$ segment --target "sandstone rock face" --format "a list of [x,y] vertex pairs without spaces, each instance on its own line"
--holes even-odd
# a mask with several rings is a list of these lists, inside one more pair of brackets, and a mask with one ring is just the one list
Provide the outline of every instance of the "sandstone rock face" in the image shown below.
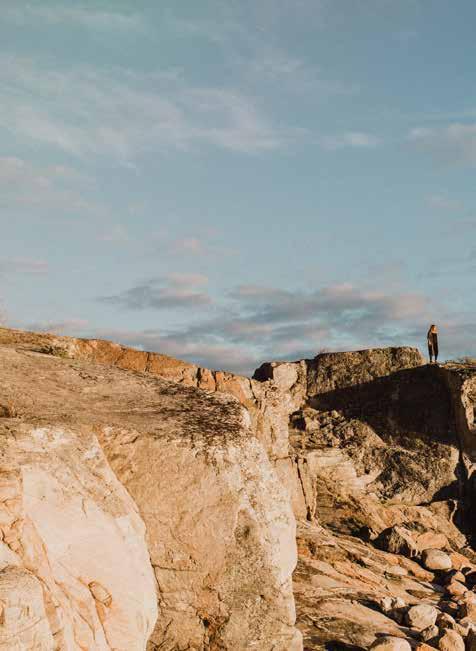
[[[29,613],[4,631],[28,635],[21,649],[41,649],[121,651],[193,649],[197,651],[244,651],[255,647],[265,651],[301,651],[301,635],[296,629],[291,577],[296,561],[295,522],[288,497],[257,438],[250,431],[250,416],[234,397],[188,388],[147,374],[73,359],[49,352],[41,353],[16,346],[0,348],[2,371],[0,404],[15,406],[0,422],[0,501],[0,525],[3,536],[0,551],[0,593],[5,596],[7,622],[13,622],[10,613]],[[11,566],[24,577],[14,590],[8,578]]]
[[423,364],[424,360],[419,351],[413,348],[399,347],[395,348],[372,349],[342,353],[324,353],[317,356],[309,365],[307,385],[307,395],[311,396],[352,386],[361,385],[406,369],[413,369]]
[[[459,392],[449,390],[444,368],[423,366],[418,352],[407,349],[395,352],[385,351],[326,355],[323,367],[321,356],[306,364],[306,393],[298,410],[290,415],[289,438],[306,510],[299,509],[299,500],[294,500],[296,515],[308,518],[309,527],[298,532],[300,556],[295,582],[299,624],[304,635],[306,649],[322,649],[327,642],[368,649],[381,634],[402,635],[405,608],[386,608],[396,597],[434,613],[429,620],[419,624],[435,634],[434,619],[445,588],[437,581],[444,581],[422,567],[423,557],[436,556],[440,559],[437,570],[462,567],[471,560],[455,550],[468,550],[466,537],[457,526],[468,488],[460,428],[455,421],[455,404],[459,399]],[[269,364],[260,368],[255,376],[266,382],[273,382],[281,365]],[[300,362],[292,390],[295,397],[303,375]],[[387,554],[386,564],[369,545],[370,541]],[[369,603],[380,604],[382,615],[367,607]],[[449,584],[443,603],[452,603]],[[287,367],[284,376],[292,380],[291,371]]]
[[[263,383],[229,373],[201,368],[186,362],[157,353],[150,353],[125,347],[113,342],[101,340],[90,340],[24,332],[0,327],[0,344],[14,346],[21,350],[34,351],[54,357],[87,361],[111,367],[154,375],[187,387],[195,387],[211,392],[230,394],[249,410],[253,432],[265,448],[272,460],[289,458],[288,433],[288,415],[299,408],[305,393],[305,381],[297,384],[293,392],[281,388],[272,382]],[[297,365],[305,368],[304,362]],[[295,364],[290,364],[293,373]]]
[[476,367],[469,367],[453,364],[449,364],[439,370],[452,398],[455,422],[455,426],[458,432],[462,454],[462,460],[464,467],[464,473],[467,479],[465,486],[465,500],[462,510],[462,515],[470,524],[473,536],[476,535],[476,520],[472,506],[476,497]]
[[[458,365],[428,366],[416,349],[398,348],[317,355],[316,359],[263,364],[251,380],[221,371],[211,371],[155,353],[132,350],[110,342],[71,339],[0,330],[0,341],[27,356],[40,351],[42,360],[76,369],[82,380],[72,389],[87,417],[80,420],[93,430],[115,475],[133,499],[147,527],[146,537],[157,585],[159,615],[149,643],[149,650],[174,651],[187,648],[196,651],[236,649],[300,649],[301,643],[294,630],[289,578],[294,556],[287,492],[299,523],[297,536],[299,556],[294,582],[298,620],[306,651],[352,648],[363,650],[386,642],[408,647],[408,639],[435,634],[434,623],[419,632],[409,631],[407,611],[415,606],[436,609],[441,640],[448,629],[467,636],[471,649],[472,592],[476,558],[467,536],[475,531],[471,507],[476,497],[476,453],[475,439],[476,370]],[[94,578],[89,587],[90,595],[105,608],[115,600],[108,586]],[[7,391],[0,401],[0,415],[13,420],[24,410]],[[424,565],[431,549],[447,556],[458,573]],[[253,572],[267,588],[253,593]],[[416,648],[435,648],[440,643],[434,636]],[[71,386],[57,402],[68,404]],[[167,395],[160,377],[170,381]]]
[[448,387],[453,398],[456,425],[458,430],[464,452],[467,457],[469,467],[473,467],[473,465],[476,461],[476,445],[475,441],[476,429],[475,409],[476,403],[476,367],[467,367],[450,363],[444,367],[440,368],[441,375]]
[[[1,550],[0,597],[4,606],[0,629],[0,642],[5,641],[5,649],[13,649],[5,640],[18,639],[19,649],[77,649],[106,650],[126,647],[137,651],[144,649],[157,617],[155,581],[145,541],[145,527],[132,500],[113,474],[91,430],[79,428],[75,431],[64,426],[38,425],[10,421],[0,426],[1,463],[0,468],[0,525],[3,539]],[[2,357],[4,371],[7,360]]]
[[260,381],[273,380],[275,384],[284,390],[296,389],[299,384],[305,383],[304,392],[307,397],[347,387],[366,383],[404,369],[418,367],[424,363],[424,359],[416,349],[400,347],[392,348],[372,349],[340,353],[320,353],[313,359],[294,363],[284,362],[277,362],[265,363],[255,371],[254,378]]
[[[427,366],[398,372],[371,382],[316,395],[311,398],[304,425],[295,420],[298,429],[304,432],[305,449],[313,450],[331,447],[334,455],[340,450],[341,458],[335,461],[342,467],[350,458],[356,477],[349,476],[347,492],[373,493],[388,503],[414,505],[431,502],[436,496],[457,497],[456,493],[443,490],[456,483],[460,460],[457,436],[451,429],[451,405],[444,383],[430,374]],[[298,440],[297,431],[292,441]]]
[[42,586],[38,578],[23,568],[12,565],[3,568],[0,572],[0,598],[2,605],[0,632],[0,649],[13,649],[47,651],[52,651],[56,648],[54,639],[45,612]]
[[[244,651],[254,647],[284,651],[301,648],[300,636],[294,628],[295,613],[292,595],[291,576],[296,563],[295,529],[293,516],[287,497],[259,443],[247,435],[240,422],[230,422],[225,409],[230,405],[223,399],[220,431],[212,419],[218,416],[216,407],[210,415],[211,420],[203,433],[195,432],[189,446],[184,444],[185,429],[171,432],[166,436],[144,434],[107,428],[101,439],[106,453],[119,477],[135,500],[144,517],[151,560],[157,578],[161,615],[151,639],[151,649],[158,648],[234,649]],[[231,439],[223,443],[228,431]]]

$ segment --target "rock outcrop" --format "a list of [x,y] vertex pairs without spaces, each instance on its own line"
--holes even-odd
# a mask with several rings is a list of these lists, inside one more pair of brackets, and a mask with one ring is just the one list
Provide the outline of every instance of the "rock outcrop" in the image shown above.
[[303,645],[296,627],[291,577],[296,561],[295,522],[288,498],[261,444],[249,431],[249,414],[233,396],[211,394],[143,373],[67,358],[56,349],[39,352],[28,341],[16,342],[0,346],[1,388],[0,526],[2,530],[0,584],[4,614],[0,624],[0,648],[11,649],[11,639],[18,640],[18,649],[106,650],[181,649],[299,651]]
[[[142,629],[124,629],[140,647],[147,635],[149,651],[301,650],[301,637],[295,628],[290,578],[296,559],[293,510],[297,521],[298,564],[293,576],[298,622],[306,651],[325,649],[393,649],[473,648],[476,637],[476,557],[470,545],[474,534],[476,368],[455,364],[428,366],[415,348],[394,348],[318,355],[314,360],[264,363],[251,379],[201,368],[155,353],[134,350],[109,342],[73,339],[0,329],[0,356],[10,360],[11,372],[3,383],[0,412],[18,444],[40,426],[47,431],[46,451],[58,430],[73,445],[97,448],[102,470],[98,491],[106,480],[118,482],[113,494],[134,524],[134,548],[144,581],[152,581],[158,598],[137,603]],[[36,566],[18,552],[14,536],[7,532],[7,548],[16,558],[4,561],[7,587],[9,572],[21,572],[28,590],[12,593],[12,602],[30,592],[32,627],[45,649],[68,628],[52,622],[50,589]],[[112,631],[120,625],[108,612],[123,599],[110,581],[92,572],[87,587],[105,634],[104,613]],[[72,599],[69,612],[61,601],[62,622],[75,621],[77,605]],[[45,533],[44,555],[54,558],[54,545]],[[33,374],[42,378],[41,388],[30,379]],[[51,493],[46,493],[48,508],[54,503]],[[72,495],[86,489],[73,484]],[[33,507],[23,519],[34,518]],[[23,465],[16,449],[12,457]],[[24,649],[37,648],[28,640]]]
[[[293,498],[295,513],[302,522],[298,529],[299,563],[295,576],[298,622],[303,633],[305,649],[350,648],[354,649],[393,648],[420,640],[428,648],[446,648],[460,636],[468,636],[476,622],[465,618],[466,611],[455,600],[468,598],[469,587],[461,570],[476,561],[469,542],[474,531],[473,508],[474,415],[476,370],[452,364],[443,367],[424,365],[418,352],[410,349],[389,349],[317,356],[314,360],[288,364],[272,363],[260,367],[254,377],[279,384],[295,376],[298,382],[286,390],[302,397],[299,409],[289,415],[290,458],[299,478]],[[454,633],[448,634],[434,620],[446,612],[460,612]],[[432,612],[431,621],[416,624],[412,613]]]

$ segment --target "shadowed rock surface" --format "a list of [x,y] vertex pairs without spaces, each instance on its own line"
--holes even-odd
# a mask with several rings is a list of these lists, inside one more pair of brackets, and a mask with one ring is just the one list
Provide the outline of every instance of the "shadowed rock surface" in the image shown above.
[[[405,638],[414,647],[425,639],[429,648],[447,648],[448,638],[438,627],[428,636],[409,625],[404,615],[411,605],[425,604],[458,613],[458,598],[473,599],[471,586],[444,576],[443,568],[473,567],[475,557],[469,542],[474,531],[474,415],[476,370],[452,363],[442,367],[426,365],[417,351],[408,348],[318,355],[314,360],[262,365],[254,377],[279,384],[294,374],[298,381],[290,390],[297,393],[297,384],[304,388],[300,408],[289,415],[289,439],[293,466],[297,466],[299,482],[293,501],[296,514],[301,521],[298,530],[299,563],[294,578],[299,625],[304,635],[304,649],[368,649],[382,637],[380,648],[394,648],[383,644],[384,635]],[[439,571],[433,571],[431,548],[441,549]],[[465,637],[476,623],[476,618],[464,623],[456,633]]]

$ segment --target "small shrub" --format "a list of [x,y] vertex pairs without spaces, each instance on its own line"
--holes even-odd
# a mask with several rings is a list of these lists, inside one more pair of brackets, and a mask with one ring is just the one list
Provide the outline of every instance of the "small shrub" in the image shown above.
[[455,360],[457,363],[470,366],[476,366],[476,358],[474,357],[468,356],[464,356]]
[[19,418],[19,412],[13,400],[8,400],[5,405],[0,405],[0,417],[7,418]]
[[38,353],[39,352],[43,354],[51,355],[62,358],[69,358],[68,352],[65,348],[57,346],[49,345],[45,345],[38,349]]

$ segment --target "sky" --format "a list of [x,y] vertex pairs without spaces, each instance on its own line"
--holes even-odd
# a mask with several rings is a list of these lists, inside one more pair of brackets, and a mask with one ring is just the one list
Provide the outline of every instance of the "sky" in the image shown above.
[[474,31],[476,4],[470,0],[219,0],[48,1],[0,0],[0,313],[4,325],[76,336],[106,338],[146,350],[157,351],[205,366],[249,374],[264,361],[311,357],[323,350],[347,350],[381,346],[416,345],[425,353],[427,327],[434,322],[439,326],[441,358],[476,356],[476,95]]

